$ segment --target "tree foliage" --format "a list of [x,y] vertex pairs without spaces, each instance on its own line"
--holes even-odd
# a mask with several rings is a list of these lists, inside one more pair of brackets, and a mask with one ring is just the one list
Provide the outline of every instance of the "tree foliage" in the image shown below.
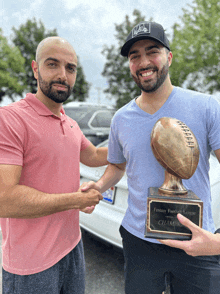
[[23,80],[25,73],[24,65],[25,61],[17,47],[9,45],[6,37],[3,36],[1,28],[0,31],[0,102],[2,101],[4,96],[8,96],[14,102],[14,94],[21,95],[24,89],[24,84]]
[[[25,59],[25,75],[26,76],[22,75],[24,82],[26,85],[26,89],[25,87],[26,92],[30,92],[35,93],[37,92],[37,82],[34,77],[31,65],[33,59],[34,61],[35,59],[36,50],[38,45],[44,38],[52,36],[58,36],[56,29],[51,30],[47,30],[41,21],[38,22],[35,18],[33,20],[29,20],[24,24],[17,29],[14,26],[12,29],[14,33],[13,40],[14,44],[19,48],[22,54]],[[82,66],[78,63],[77,72],[77,78],[76,83],[74,87],[73,93],[68,100],[68,102],[75,100],[84,101],[88,96],[90,84],[86,81]]]
[[202,92],[207,92],[212,93],[220,90],[220,21],[220,4],[219,0],[194,0],[192,5],[189,5],[188,8],[183,9],[184,14],[181,18],[181,24],[174,24],[173,29],[173,39],[171,43],[171,49],[173,53],[173,61],[170,70],[172,83],[177,86],[182,86]]
[[29,20],[24,24],[17,29],[14,26],[12,29],[14,33],[12,40],[15,45],[20,49],[22,55],[25,59],[25,70],[26,74],[24,78],[27,86],[25,91],[36,93],[37,89],[37,82],[34,77],[31,66],[32,60],[35,60],[36,49],[39,43],[45,38],[51,36],[57,36],[57,32],[56,29],[52,30],[46,30],[44,24],[39,20],[39,24],[35,18],[33,20]]
[[107,60],[105,64],[104,69],[102,75],[107,78],[108,84],[108,88],[104,91],[110,94],[116,98],[116,107],[119,108],[128,102],[136,96],[140,95],[140,89],[137,87],[130,74],[129,66],[127,58],[121,56],[120,51],[128,35],[134,26],[145,19],[138,10],[134,10],[133,14],[134,18],[134,22],[130,21],[129,16],[125,16],[125,21],[121,24],[115,26],[116,32],[115,36],[118,42],[117,46],[113,45],[109,46],[105,45],[102,52],[105,56]]
[[67,103],[73,101],[83,101],[88,97],[90,86],[90,84],[86,81],[83,69],[81,65],[78,57],[77,73],[76,82],[74,86],[72,95],[71,95],[65,103]]

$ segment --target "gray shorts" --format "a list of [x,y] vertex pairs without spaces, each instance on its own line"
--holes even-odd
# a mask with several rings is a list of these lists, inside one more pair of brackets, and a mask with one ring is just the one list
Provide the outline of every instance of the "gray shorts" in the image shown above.
[[42,272],[30,275],[18,275],[9,273],[2,269],[2,282],[3,294],[71,294],[84,294],[85,290],[85,266],[84,255],[82,239],[75,248],[67,255],[56,264],[50,268]]

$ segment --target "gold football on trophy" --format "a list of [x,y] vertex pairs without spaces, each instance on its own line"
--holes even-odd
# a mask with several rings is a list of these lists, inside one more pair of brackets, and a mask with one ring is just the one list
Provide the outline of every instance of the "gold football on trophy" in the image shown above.
[[152,130],[151,137],[151,145],[154,156],[165,169],[165,176],[163,184],[159,187],[149,187],[147,201],[147,210],[145,238],[184,240],[190,240],[192,235],[191,231],[180,223],[176,217],[179,212],[201,228],[202,228],[203,210],[203,201],[191,190],[186,181],[183,183],[188,186],[189,190],[182,184],[182,179],[188,180],[195,172],[199,161],[199,148],[197,140],[193,133],[185,123],[177,119],[167,117],[163,117],[157,121]]
[[186,124],[175,118],[163,117],[157,121],[152,130],[151,137],[151,145],[154,155],[160,164],[166,169],[168,173],[182,179],[189,179],[194,173],[197,167],[199,160],[199,149],[197,140],[193,133]]

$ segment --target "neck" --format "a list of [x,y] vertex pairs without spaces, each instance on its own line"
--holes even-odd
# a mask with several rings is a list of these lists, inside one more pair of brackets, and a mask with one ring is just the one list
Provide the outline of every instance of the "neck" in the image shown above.
[[167,82],[154,92],[150,93],[142,92],[141,96],[138,97],[136,101],[139,107],[146,112],[150,114],[153,114],[159,110],[164,104],[167,100],[171,93],[173,89],[173,87],[169,79]]
[[36,95],[35,95],[37,99],[41,101],[52,113],[59,117],[61,117],[61,115],[60,111],[62,107],[62,103],[57,103],[52,100],[43,94],[42,92],[38,91],[37,91]]

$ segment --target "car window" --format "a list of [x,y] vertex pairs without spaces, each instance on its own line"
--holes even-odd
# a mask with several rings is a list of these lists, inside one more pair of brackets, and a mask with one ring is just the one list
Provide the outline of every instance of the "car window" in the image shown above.
[[82,107],[84,108],[79,107],[81,108],[65,108],[65,111],[66,115],[67,115],[77,122],[80,128],[88,128],[88,123],[93,114],[96,110],[97,109],[93,109]]
[[85,129],[83,128],[88,128],[88,123],[90,119],[93,114],[93,111],[88,111],[83,114],[81,116],[77,122],[80,128]]
[[113,116],[113,113],[109,111],[97,111],[89,123],[92,128],[110,128],[111,121]]
[[85,109],[75,108],[74,109],[70,108],[65,108],[65,114],[70,117],[74,120],[78,122],[79,120],[85,113],[86,112]]
[[100,108],[96,107],[81,107],[77,108],[65,108],[65,113],[70,117],[76,121],[81,129],[94,128],[109,128],[110,126],[111,120],[114,114],[114,111],[108,110],[100,110]]

